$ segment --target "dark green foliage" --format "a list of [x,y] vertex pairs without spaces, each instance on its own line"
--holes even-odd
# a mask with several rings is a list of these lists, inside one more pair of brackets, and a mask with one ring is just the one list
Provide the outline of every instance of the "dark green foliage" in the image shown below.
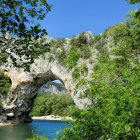
[[113,37],[113,38],[115,42],[116,45],[117,43],[122,41],[120,40],[121,38],[122,37],[129,36],[130,35],[129,28],[129,24],[126,22],[122,22],[122,23],[114,25],[115,26],[110,27],[107,31],[107,35]]
[[5,97],[9,91],[11,86],[11,81],[9,77],[5,75],[4,74],[0,69],[0,96],[1,96]]
[[[0,56],[0,62],[2,63],[7,62],[7,58],[9,55],[12,60],[13,65],[16,67],[21,68],[21,67],[25,69],[26,71],[30,71],[30,65],[35,61],[33,60],[37,58],[41,55],[43,55],[43,53],[51,51],[50,50],[50,45],[48,44],[39,43],[38,40],[34,41],[34,42],[27,38],[16,39],[10,38],[12,39],[3,39],[5,38],[1,39],[1,48],[2,54]],[[11,54],[11,52],[12,52],[19,56],[19,59],[22,63],[22,65],[17,63],[17,60],[14,55]],[[6,50],[7,49],[9,48],[12,51],[8,53]],[[43,39],[44,38],[40,38],[40,43]],[[27,61],[23,61],[23,57],[24,55],[24,59]]]
[[43,20],[47,13],[51,10],[51,6],[48,4],[46,0],[13,0],[9,1],[1,0],[0,3],[0,32],[4,33],[8,32],[18,36],[19,37],[28,37],[26,38],[34,37],[38,37],[41,33],[42,37],[44,34],[47,34],[45,29],[41,29],[39,24],[37,24],[34,26],[32,26],[28,27],[28,24],[31,23],[33,24],[34,23],[34,19],[41,20]]
[[97,64],[94,68],[94,72],[91,76],[90,80],[83,79],[78,83],[78,87],[83,84],[88,84],[89,88],[85,92],[88,97],[93,101],[93,104],[88,107],[88,110],[84,111],[74,112],[75,121],[70,122],[70,127],[66,129],[61,131],[61,135],[57,139],[66,140],[99,140],[97,139],[105,140],[109,139],[114,140],[123,140],[121,139],[128,140],[140,140],[140,100],[140,65],[138,56],[140,47],[139,40],[140,42],[139,33],[139,10],[132,16],[131,14],[131,21],[118,24],[108,29],[103,37],[106,36],[111,36],[115,42],[117,48],[113,49],[111,53],[116,55],[114,59],[110,59],[110,55],[106,53],[99,54],[99,60]]
[[[34,20],[43,20],[48,12],[51,10],[51,6],[48,4],[46,0],[16,0],[6,1],[4,0],[0,1],[0,31],[2,34],[0,39],[1,47],[0,63],[1,66],[1,60],[3,63],[7,61],[6,59],[8,55],[12,59],[13,63],[14,66],[19,68],[21,67],[25,68],[26,71],[30,71],[30,66],[34,61],[35,58],[38,58],[38,56],[43,54],[44,52],[49,51],[49,46],[50,45],[41,43],[41,44],[36,43],[32,44],[31,42],[32,38],[37,39],[47,33],[45,29],[41,29],[39,24],[37,24],[33,26],[28,26],[28,24],[34,23]],[[23,64],[18,64],[16,58],[10,53],[8,53],[4,50],[9,49],[14,53],[21,57],[21,62],[23,58],[21,56],[25,55],[26,62],[23,62]],[[13,38],[7,39],[6,40],[5,35],[7,32],[12,34],[15,37],[19,37],[18,39],[14,40]],[[21,46],[23,47],[18,47]]]
[[128,3],[132,4],[139,3],[140,3],[140,0],[125,0],[129,2]]
[[80,67],[75,67],[73,72],[72,75],[74,79],[75,80],[79,80],[81,76],[87,74],[88,72],[88,68],[86,64],[84,64]]
[[66,94],[64,94],[57,94],[53,95],[49,94],[44,94],[40,96],[35,99],[34,106],[32,112],[31,111],[30,116],[35,116],[52,115],[69,116],[70,116],[72,111],[75,111],[71,109],[76,107],[73,106],[75,106],[73,101],[69,94],[64,93]]
[[0,66],[5,63],[8,57],[8,54],[6,53],[1,53],[0,56]]
[[89,58],[91,56],[91,52],[90,48],[86,45],[84,45],[80,47],[80,57],[83,58]]
[[89,73],[88,72],[88,68],[86,64],[83,64],[81,68],[81,74]]
[[70,44],[73,46],[77,46],[79,48],[83,46],[83,45],[87,45],[88,44],[88,40],[87,37],[84,32],[82,33],[78,36],[76,37],[74,36],[71,40]]
[[80,78],[80,68],[79,67],[75,67],[73,72],[72,75],[75,80]]
[[77,65],[77,61],[78,61],[80,57],[80,53],[77,48],[77,47],[72,46],[70,49],[67,57],[66,62],[68,69],[72,69],[73,67]]
[[[133,68],[128,64],[126,64],[117,70],[113,60],[107,60],[105,61],[100,61],[99,67],[92,75],[92,80],[88,82],[90,84],[90,88],[86,90],[88,96],[92,99],[94,103],[89,107],[88,111],[81,111],[74,115],[76,120],[70,124],[70,128],[68,128],[62,131],[63,135],[58,138],[63,140],[67,139],[74,140],[84,139],[88,140],[95,139],[140,139],[139,131],[140,133],[140,121],[139,117],[140,113],[140,96],[139,92],[140,88],[139,84],[140,82],[140,76],[139,69]],[[140,63],[135,64],[138,66]]]
[[83,58],[89,58],[91,54],[91,51],[89,47],[89,42],[87,37],[84,32],[82,33],[78,36],[75,37],[75,36],[71,39],[71,43],[70,41],[71,46],[73,46],[77,47],[80,53],[80,57]]

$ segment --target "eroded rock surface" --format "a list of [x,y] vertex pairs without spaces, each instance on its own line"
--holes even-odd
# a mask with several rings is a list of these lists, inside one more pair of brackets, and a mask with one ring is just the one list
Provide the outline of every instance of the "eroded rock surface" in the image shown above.
[[[86,98],[81,98],[81,93],[83,94],[85,87],[81,87],[77,92],[76,88],[76,84],[78,81],[73,80],[73,78],[72,74],[74,70],[72,69],[68,70],[68,68],[64,65],[60,63],[57,59],[53,59],[53,61],[49,62],[49,53],[45,53],[37,59],[35,59],[33,64],[31,64],[30,68],[30,72],[25,71],[24,68],[16,68],[11,62],[13,61],[9,58],[8,57],[8,62],[1,66],[1,69],[5,71],[5,74],[9,76],[12,82],[11,89],[6,98],[2,96],[2,104],[3,106],[1,118],[0,118],[2,122],[19,123],[26,122],[30,122],[31,120],[28,115],[32,109],[34,100],[37,94],[38,89],[44,84],[49,81],[56,80],[56,79],[61,81],[65,86],[68,92],[72,97],[75,103],[80,109],[84,109],[87,105],[91,103],[90,99]],[[94,63],[90,64],[89,61],[91,60],[79,59],[77,67],[78,66],[79,66],[83,64],[83,63],[87,63],[88,71],[87,75],[83,75],[83,77],[89,77],[92,71]],[[22,61],[18,59],[19,57],[13,52],[10,53],[16,58],[17,63],[21,63],[22,66],[22,63],[20,62],[24,61],[24,55]],[[66,39],[66,43],[65,45],[67,51],[70,47],[69,43],[71,39]],[[90,39],[94,37],[91,33],[87,33],[86,36]],[[95,57],[94,58],[96,64],[96,49],[91,57]],[[58,50],[60,49],[59,47]]]

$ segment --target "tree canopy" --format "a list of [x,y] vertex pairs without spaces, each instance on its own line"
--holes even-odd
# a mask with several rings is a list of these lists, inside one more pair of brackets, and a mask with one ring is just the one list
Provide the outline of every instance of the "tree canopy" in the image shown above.
[[140,3],[140,0],[125,0],[129,2],[128,3],[132,4],[139,3]]
[[34,24],[34,21],[37,20],[43,20],[48,12],[51,11],[51,7],[47,2],[46,0],[5,0],[1,0],[0,3],[0,32],[3,33],[9,32],[10,33],[19,37],[29,37],[47,34],[46,30],[45,29],[41,29],[39,24]]

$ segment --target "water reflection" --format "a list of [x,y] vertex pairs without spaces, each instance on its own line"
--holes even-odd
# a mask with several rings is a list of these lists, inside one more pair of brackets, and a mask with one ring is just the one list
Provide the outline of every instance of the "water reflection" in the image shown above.
[[57,136],[56,132],[60,131],[62,129],[66,128],[68,123],[69,122],[61,121],[42,121],[38,120],[38,121],[36,120],[29,124],[21,124],[8,126],[4,126],[0,127],[0,140],[26,140],[26,138],[30,138],[32,137],[32,133],[33,131],[36,135],[45,136],[49,137],[50,140],[53,140],[56,136],[57,138]]
[[6,126],[0,127],[0,140],[25,140],[27,138],[32,137],[32,126],[29,124],[18,124],[20,125],[16,125]]

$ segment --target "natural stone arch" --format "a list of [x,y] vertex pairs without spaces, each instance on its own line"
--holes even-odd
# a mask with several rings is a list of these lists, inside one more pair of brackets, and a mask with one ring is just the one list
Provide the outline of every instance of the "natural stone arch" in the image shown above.
[[25,72],[22,68],[20,69],[13,67],[9,68],[5,74],[9,76],[12,82],[11,90],[8,94],[7,98],[3,100],[3,105],[2,120],[6,122],[18,123],[23,122],[29,122],[30,120],[28,115],[32,109],[34,100],[37,94],[38,89],[44,84],[49,81],[56,80],[56,79],[61,81],[65,86],[68,92],[72,97],[74,101],[78,107],[84,109],[85,105],[91,103],[89,102],[91,101],[86,98],[85,99],[81,99],[76,95],[78,94],[74,94],[76,84],[73,82],[72,73],[71,71],[67,71],[66,67],[59,65],[55,60],[53,63],[49,63],[49,61],[44,60],[41,58],[35,60],[35,61],[36,62],[31,65],[31,71],[29,72]]
[[[89,41],[93,39],[94,37],[91,32],[88,32],[83,34],[82,35],[79,41],[82,41],[83,44],[83,38],[87,46],[86,47],[90,51],[92,55],[89,55],[85,57],[80,57],[78,58],[75,66],[71,68],[68,67],[67,64],[62,64],[56,56],[57,54],[61,53],[61,57],[63,55],[63,51],[66,52],[67,57],[69,57],[69,53],[71,48],[73,47],[74,48],[71,44],[72,39],[64,39],[64,44],[60,44],[64,46],[59,46],[59,47],[54,44],[54,46],[51,46],[50,51],[45,53],[41,55],[36,59],[34,59],[34,64],[33,62],[30,66],[30,72],[27,71],[23,68],[18,68],[14,66],[10,57],[8,57],[7,61],[4,65],[0,67],[4,72],[5,70],[5,74],[9,76],[12,82],[11,91],[7,94],[7,98],[3,98],[2,102],[3,106],[2,114],[1,119],[2,120],[6,122],[18,123],[21,122],[26,122],[30,121],[29,117],[28,116],[32,108],[34,99],[39,88],[48,81],[59,79],[65,86],[68,92],[72,97],[76,105],[81,109],[85,109],[88,104],[91,104],[91,100],[88,98],[83,96],[84,95],[84,91],[90,86],[88,85],[80,85],[77,90],[77,84],[81,79],[85,78],[90,79],[91,72],[92,74],[94,65],[97,63],[98,54],[98,50],[93,46],[88,46],[89,45]],[[22,66],[24,62],[28,61],[24,55],[20,56],[16,54],[17,50],[15,52],[14,50],[13,43],[6,51],[15,58],[17,64]],[[80,70],[83,66],[84,65],[88,69],[86,73],[80,73],[77,80],[73,78],[73,74],[76,69]],[[32,40],[34,41],[32,42],[37,41],[39,45],[48,43],[49,41],[53,39],[47,38],[43,38],[43,41],[39,39],[40,40]],[[79,46],[75,49],[82,52],[80,46]],[[74,42],[80,35],[73,38]],[[54,58],[50,60],[50,56]],[[16,46],[19,47],[20,49],[20,46]],[[85,54],[87,51],[86,49]],[[82,94],[82,98],[81,97]]]

